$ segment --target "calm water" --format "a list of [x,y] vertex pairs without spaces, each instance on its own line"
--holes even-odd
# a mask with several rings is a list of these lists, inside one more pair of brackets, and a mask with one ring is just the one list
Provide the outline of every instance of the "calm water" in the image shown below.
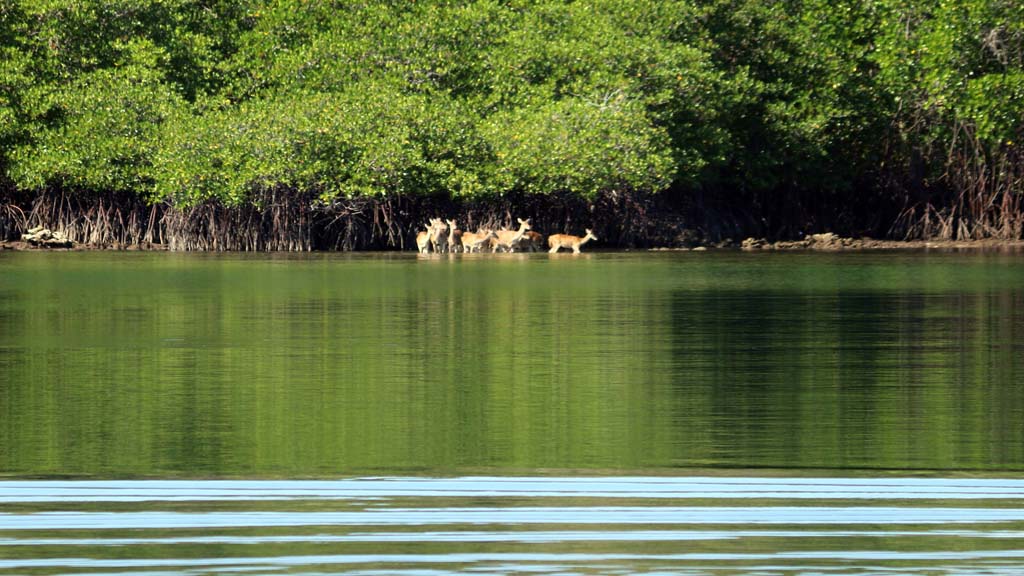
[[695,573],[1017,573],[1024,560],[1024,254],[787,254],[699,253],[465,256],[333,255],[274,256],[75,253],[0,253],[0,574],[109,573]]

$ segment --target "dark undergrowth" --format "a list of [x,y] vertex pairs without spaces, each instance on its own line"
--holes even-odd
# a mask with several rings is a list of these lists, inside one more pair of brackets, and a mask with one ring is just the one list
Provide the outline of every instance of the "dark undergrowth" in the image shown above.
[[150,204],[131,193],[96,194],[53,190],[23,199],[12,193],[0,200],[0,240],[18,240],[27,229],[40,226],[61,232],[77,244],[98,247],[162,247],[179,251],[295,251],[414,250],[416,233],[424,229],[429,218],[454,219],[461,230],[516,228],[517,218],[530,219],[533,230],[543,234],[564,233],[580,235],[591,228],[606,248],[690,247],[700,244],[736,243],[749,236],[775,241],[800,239],[811,233],[832,232],[845,236],[901,240],[924,239],[963,240],[990,239],[1019,240],[1024,232],[1024,203],[1014,190],[1020,187],[1023,175],[1015,158],[1002,158],[993,165],[977,157],[964,158],[959,170],[950,169],[947,179],[960,193],[936,192],[871,197],[871,202],[826,210],[799,195],[749,199],[740,210],[722,199],[737,196],[666,192],[659,195],[608,193],[589,201],[574,195],[513,195],[469,200],[424,196],[398,196],[341,200],[329,204],[287,190],[266,192],[249,204],[228,207],[214,201],[182,209],[169,203]]
[[467,201],[428,197],[395,197],[338,201],[325,205],[310,197],[267,193],[258,202],[231,207],[212,202],[182,209],[166,203],[148,204],[126,194],[79,194],[57,191],[38,195],[28,202],[19,202],[15,197],[0,201],[0,236],[7,240],[17,240],[26,229],[39,226],[61,231],[77,244],[114,248],[161,246],[181,251],[413,250],[416,235],[433,216],[456,220],[461,230],[515,228],[517,218],[530,218],[533,229],[546,234],[559,233],[583,234],[584,228],[592,228],[606,246],[619,247],[675,246],[693,244],[704,233],[688,226],[686,214],[666,197],[618,194],[606,195],[591,202],[568,196],[542,196],[504,197]]

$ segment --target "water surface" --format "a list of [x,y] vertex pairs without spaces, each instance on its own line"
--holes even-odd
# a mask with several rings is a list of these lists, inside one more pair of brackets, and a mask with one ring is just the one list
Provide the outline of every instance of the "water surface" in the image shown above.
[[1014,574],[1024,560],[1024,480],[1001,479],[630,477],[566,478],[461,477],[457,478],[384,478],[332,481],[0,481],[0,539],[0,573],[221,573],[225,572],[398,574],[483,573],[735,574],[739,573]]
[[207,255],[132,253],[0,253],[0,477],[0,572],[381,572],[696,573],[859,572],[1012,573],[1022,557],[1024,435],[1024,257],[1020,254],[911,253],[775,254],[714,253],[454,256],[366,255]]

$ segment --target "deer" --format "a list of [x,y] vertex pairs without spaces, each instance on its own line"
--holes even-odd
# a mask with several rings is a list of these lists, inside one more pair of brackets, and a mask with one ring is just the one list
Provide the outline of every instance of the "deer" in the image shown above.
[[417,248],[420,253],[428,253],[430,249],[430,241],[433,234],[434,224],[432,220],[429,224],[425,225],[426,229],[427,230],[418,232],[416,239]]
[[580,253],[580,248],[589,241],[598,239],[593,233],[591,229],[586,229],[586,235],[582,238],[576,236],[564,234],[555,234],[548,237],[548,243],[550,247],[549,253],[557,253],[560,248],[571,248],[574,254]]
[[459,252],[463,251],[462,239],[463,231],[457,229],[457,224],[455,220],[446,220],[449,227],[448,242],[447,244],[449,252]]
[[506,230],[497,231],[497,238],[493,243],[492,252],[496,252],[500,249],[506,249],[510,252],[514,252],[515,247],[519,242],[531,228],[529,223],[529,219],[517,219],[520,225],[518,231]]
[[529,230],[520,241],[520,246],[525,250],[532,252],[537,252],[541,250],[543,245],[543,235],[534,231]]
[[478,252],[487,247],[492,239],[497,239],[497,234],[492,230],[484,230],[477,233],[467,232],[462,233],[461,239],[463,251],[469,253]]
[[445,233],[447,226],[440,218],[435,218],[430,220],[433,226],[430,238],[430,242],[434,252],[439,253],[446,252],[448,247],[448,235]]

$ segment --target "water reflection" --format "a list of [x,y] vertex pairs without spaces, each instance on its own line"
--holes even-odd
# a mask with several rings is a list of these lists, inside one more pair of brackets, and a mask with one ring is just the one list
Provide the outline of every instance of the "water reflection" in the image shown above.
[[613,471],[714,467],[933,470],[1018,470],[1024,467],[1024,390],[1018,384],[1024,336],[1024,266],[1018,257],[978,255],[846,255],[562,254],[452,255],[448,257],[278,257],[92,253],[0,255],[0,406],[0,473],[41,475],[331,476],[365,473],[526,473],[538,469]]
[[[1024,389],[1001,384],[1016,378],[1024,349],[1023,292],[1003,290],[966,294],[932,294],[924,292],[850,291],[796,293],[760,290],[701,292],[679,290],[671,298],[676,391],[682,397],[707,401],[695,411],[707,418],[700,427],[712,432],[711,446],[727,450],[709,454],[709,460],[744,466],[755,453],[758,464],[773,467],[811,467],[905,469],[1019,469],[1022,457],[1020,440],[1008,440],[1005,434],[1024,413]],[[998,389],[998,403],[989,395]],[[998,440],[988,433],[999,429]]]
[[[727,574],[745,573],[1016,574],[1024,547],[1024,483],[994,476],[1024,469],[1024,390],[1019,386],[1024,328],[1024,266],[1018,255],[672,254],[454,255],[450,257],[304,255],[42,254],[0,254],[0,473],[12,479],[0,482],[0,574],[256,572],[390,574],[502,573]],[[752,477],[718,477],[723,468],[773,468]],[[831,470],[838,478],[808,477],[800,469]],[[968,469],[986,478],[950,478]],[[941,477],[907,479],[908,471]]]

